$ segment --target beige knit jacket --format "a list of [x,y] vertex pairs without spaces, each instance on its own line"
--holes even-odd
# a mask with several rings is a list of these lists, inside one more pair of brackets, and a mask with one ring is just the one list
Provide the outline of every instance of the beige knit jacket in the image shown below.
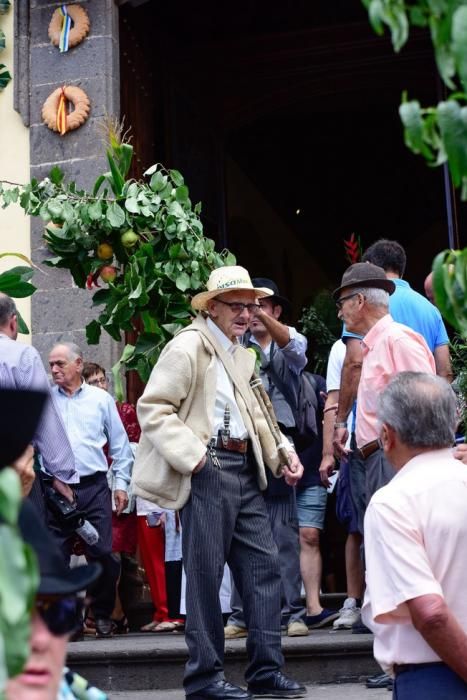
[[189,326],[181,331],[167,344],[153,370],[144,392],[137,405],[137,412],[142,432],[133,468],[132,485],[135,494],[154,502],[162,507],[177,510],[183,507],[190,495],[192,471],[206,452],[207,444],[213,435],[210,419],[214,414],[217,378],[216,359],[220,357],[233,384],[235,397],[251,442],[257,465],[258,484],[261,489],[266,489],[265,462],[277,477],[280,473],[280,464],[274,439],[249,383],[254,371],[255,355],[240,346],[232,356],[226,352],[210,332],[205,319],[200,314]]

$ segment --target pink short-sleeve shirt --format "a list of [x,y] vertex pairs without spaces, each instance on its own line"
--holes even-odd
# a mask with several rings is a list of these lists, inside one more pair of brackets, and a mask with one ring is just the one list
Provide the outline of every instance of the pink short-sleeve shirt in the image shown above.
[[388,313],[377,322],[365,336],[362,341],[363,361],[357,397],[356,432],[357,446],[361,447],[379,437],[379,426],[377,418],[377,407],[378,397],[393,376],[402,371],[409,371],[426,372],[432,374],[436,373],[434,358],[423,337],[408,327],[395,322]]

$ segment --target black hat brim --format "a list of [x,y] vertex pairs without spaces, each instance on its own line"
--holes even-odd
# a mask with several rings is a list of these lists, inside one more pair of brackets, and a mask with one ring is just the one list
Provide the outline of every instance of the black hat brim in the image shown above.
[[393,281],[389,279],[373,278],[374,279],[356,280],[354,281],[350,280],[332,292],[333,299],[337,301],[339,295],[343,289],[360,287],[365,288],[375,288],[382,289],[390,294],[390,295],[394,293],[396,287]]
[[45,595],[53,595],[66,596],[75,594],[85,589],[97,580],[102,571],[101,565],[96,562],[71,568],[66,572],[61,572],[60,575],[49,575],[41,576],[38,593]]

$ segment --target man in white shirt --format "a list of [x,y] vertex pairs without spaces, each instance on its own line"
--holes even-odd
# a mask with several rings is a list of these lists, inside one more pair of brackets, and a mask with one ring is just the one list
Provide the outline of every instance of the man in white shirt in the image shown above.
[[378,416],[382,424],[381,439],[385,455],[397,471],[392,481],[373,495],[366,513],[364,530],[367,584],[363,614],[364,622],[375,632],[374,655],[384,670],[395,675],[394,693],[398,700],[467,699],[467,598],[465,591],[467,552],[467,469],[451,452],[458,418],[454,393],[445,379],[423,373],[402,372],[393,378],[380,397]]
[[[282,674],[280,578],[277,549],[273,541],[267,512],[260,490],[266,487],[265,461],[278,477],[282,475],[292,486],[302,476],[303,468],[287,440],[280,433],[278,438],[289,452],[289,465],[283,465],[279,459],[277,446],[249,382],[254,372],[255,356],[238,343],[258,309],[257,299],[270,295],[272,290],[254,288],[245,268],[234,266],[220,268],[212,272],[205,291],[192,298],[192,307],[202,313],[167,345],[154,369],[137,407],[142,436],[134,467],[134,491],[166,508],[181,509],[183,561],[187,579],[186,598],[186,637],[189,653],[184,682],[188,700],[247,700],[253,696],[304,697],[306,688]],[[247,649],[250,662],[246,672],[248,692],[225,681],[223,669],[224,631],[219,599],[219,590],[226,560],[242,597],[248,631]]]

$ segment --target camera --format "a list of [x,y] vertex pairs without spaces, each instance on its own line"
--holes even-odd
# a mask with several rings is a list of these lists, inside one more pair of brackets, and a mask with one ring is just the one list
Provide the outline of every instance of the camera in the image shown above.
[[78,509],[76,502],[71,503],[54,489],[50,486],[45,486],[44,489],[45,500],[50,511],[54,516],[61,530],[66,534],[73,534],[75,531],[87,544],[92,545],[96,544],[99,539],[99,534],[92,524],[87,521],[84,512]]

